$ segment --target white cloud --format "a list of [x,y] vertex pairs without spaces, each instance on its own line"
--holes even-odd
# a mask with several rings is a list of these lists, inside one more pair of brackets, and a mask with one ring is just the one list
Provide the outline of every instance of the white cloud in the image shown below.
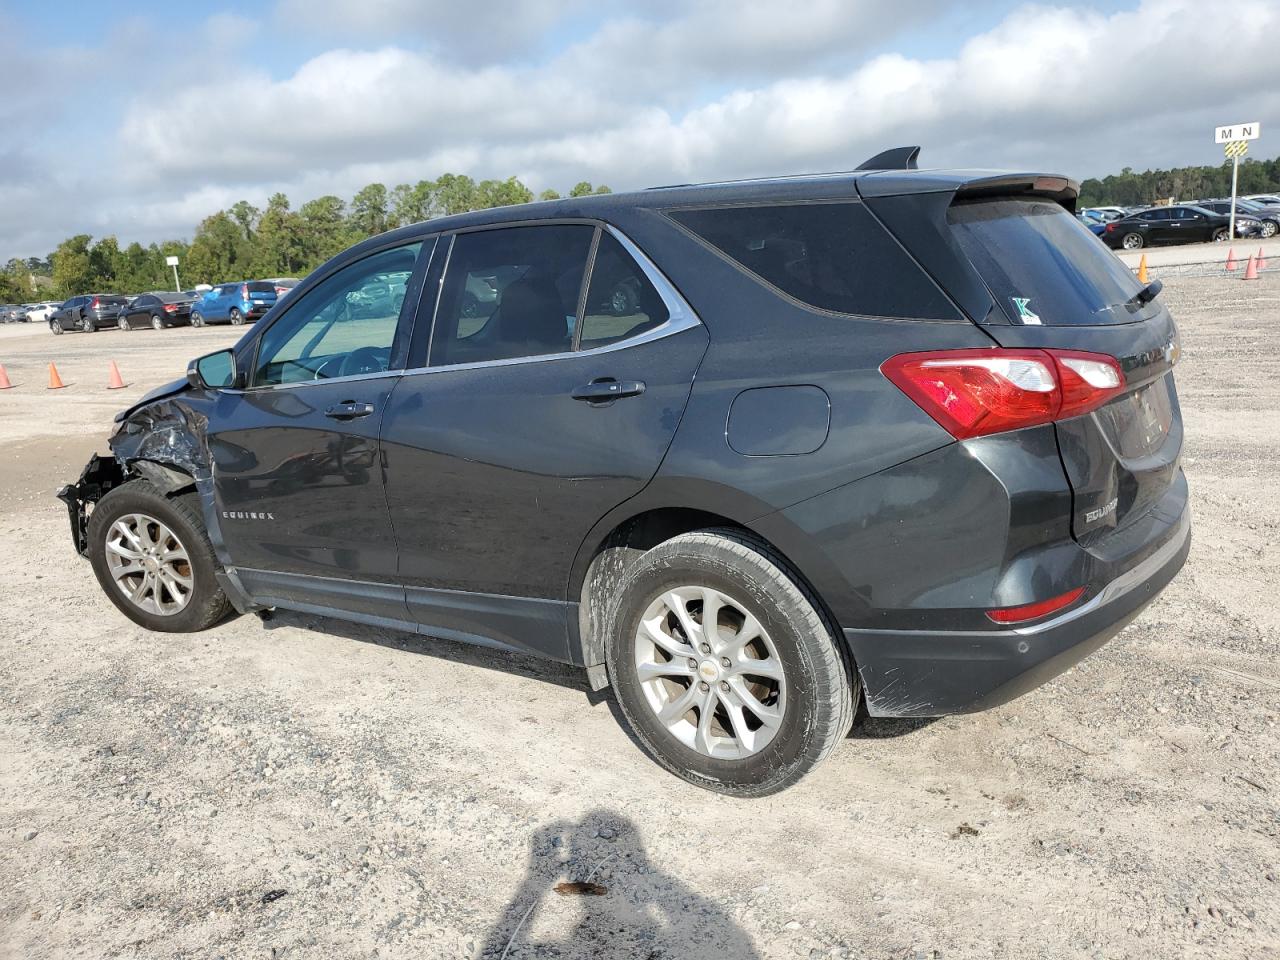
[[[347,195],[373,179],[393,184],[455,171],[482,177],[518,174],[536,189],[587,180],[625,187],[723,177],[851,168],[884,147],[921,142],[925,165],[1030,167],[1086,176],[1132,167],[1215,162],[1209,130],[1217,121],[1276,118],[1280,105],[1271,46],[1280,15],[1269,0],[1243,0],[1213,8],[1193,0],[1146,0],[1134,11],[1112,14],[1053,7],[1022,7],[987,32],[957,44],[953,56],[924,60],[889,52],[856,63],[845,54],[894,14],[888,3],[864,3],[852,17],[834,0],[767,4],[768,14],[723,0],[705,0],[665,20],[616,17],[548,61],[467,65],[433,51],[399,46],[328,50],[281,79],[254,68],[210,79],[165,77],[166,97],[149,88],[138,92],[120,124],[123,157],[89,208],[49,215],[46,246],[90,221],[118,222],[125,237],[187,234],[202,215],[243,196],[259,203],[278,188],[299,202],[326,191]],[[531,7],[535,23],[556,23],[577,8],[573,0],[549,0]],[[397,0],[369,0],[367,32],[405,9]],[[231,137],[174,136],[174,115],[202,130],[231,131]],[[352,4],[320,0],[334,17],[356,17]]]

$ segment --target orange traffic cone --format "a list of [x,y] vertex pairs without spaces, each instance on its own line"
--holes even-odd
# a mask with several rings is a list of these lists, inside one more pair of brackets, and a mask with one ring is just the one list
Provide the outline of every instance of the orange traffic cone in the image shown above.
[[0,365],[0,390],[12,389],[12,385],[4,368],[3,365]]
[[1257,266],[1259,270],[1265,269],[1267,267],[1267,263],[1264,252],[1262,247],[1260,247],[1257,256]]
[[47,389],[53,390],[58,389],[63,389],[65,386],[60,377],[54,363],[49,362],[49,381]]
[[1237,260],[1232,247],[1229,251],[1225,266],[1226,270],[1229,272],[1234,272],[1237,268]]
[[1243,278],[1245,280],[1254,280],[1258,279],[1257,265],[1254,256],[1250,255]]
[[1141,257],[1137,273],[1137,278],[1139,282],[1145,285],[1149,282],[1148,274],[1147,261],[1145,253]]
[[111,390],[124,388],[126,385],[122,379],[119,369],[115,361],[111,360],[109,364],[109,380],[107,389]]

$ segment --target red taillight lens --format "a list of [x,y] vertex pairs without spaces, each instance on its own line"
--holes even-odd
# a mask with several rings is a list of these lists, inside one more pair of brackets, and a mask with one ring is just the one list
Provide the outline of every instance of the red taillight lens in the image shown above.
[[1016,607],[992,609],[986,612],[987,617],[994,622],[1002,624],[1013,624],[1039,619],[1064,608],[1075,602],[1083,595],[1085,588],[1080,587],[1051,599]]
[[1013,430],[1079,416],[1099,407],[1124,389],[1124,376],[1117,361],[1109,356],[1074,351],[993,349],[901,354],[882,363],[881,372],[956,439],[965,439]]
[[1105,227],[1104,232],[1110,233],[1115,231],[1116,227],[1115,222],[1108,222]]
[[180,307],[176,304],[163,304],[163,310],[167,313],[171,313],[176,312]]
[[92,300],[90,306],[91,309],[97,309],[100,303],[100,299],[96,297]]
[[243,301],[248,301],[249,297],[249,290],[246,284],[242,284],[241,289],[241,297]]

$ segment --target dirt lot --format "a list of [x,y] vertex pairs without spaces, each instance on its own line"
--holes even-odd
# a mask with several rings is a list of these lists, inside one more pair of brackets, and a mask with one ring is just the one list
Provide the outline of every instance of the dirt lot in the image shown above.
[[[1179,371],[1196,526],[1191,562],[1159,602],[1107,647],[1046,687],[993,712],[932,722],[863,722],[827,765],[797,788],[765,801],[733,801],[698,791],[661,772],[618,727],[611,699],[590,696],[579,673],[518,657],[287,614],[267,625],[250,616],[196,637],[145,634],[115,612],[71,548],[55,487],[75,474],[127,397],[180,374],[188,357],[232,341],[230,330],[52,336],[45,331],[0,327],[0,359],[19,388],[0,394],[0,738],[0,956],[15,957],[499,958],[536,957],[738,958],[763,957],[1240,957],[1280,957],[1280,604],[1280,274],[1257,281],[1171,277],[1164,294],[1180,321],[1185,354]],[[608,888],[604,897],[559,896],[553,885],[589,877]],[[118,359],[131,388],[105,392],[107,357]],[[50,358],[73,387],[58,393],[42,389]]]

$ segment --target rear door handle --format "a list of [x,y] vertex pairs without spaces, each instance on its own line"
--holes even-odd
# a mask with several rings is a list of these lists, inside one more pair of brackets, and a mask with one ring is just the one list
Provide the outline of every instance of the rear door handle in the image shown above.
[[345,401],[331,407],[325,411],[325,416],[334,420],[347,421],[358,419],[371,415],[374,411],[373,404],[365,402]]
[[619,381],[611,379],[600,379],[576,388],[571,395],[574,399],[592,402],[608,402],[619,398],[636,396],[642,394],[646,387],[644,382],[638,381]]

